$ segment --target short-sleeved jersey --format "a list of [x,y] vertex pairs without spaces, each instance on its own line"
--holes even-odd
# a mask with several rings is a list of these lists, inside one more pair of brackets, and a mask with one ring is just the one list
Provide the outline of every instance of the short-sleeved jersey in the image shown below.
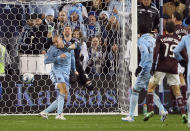
[[175,74],[179,73],[178,72],[178,61],[175,59],[173,51],[176,46],[177,46],[179,42],[179,37],[178,39],[177,35],[171,35],[167,34],[163,36],[159,36],[156,41],[156,47],[154,48],[153,65],[155,67],[157,63],[156,71],[168,73]]
[[181,41],[182,37],[188,34],[189,34],[189,32],[188,28],[184,27],[183,25],[177,24],[176,27],[175,33]]

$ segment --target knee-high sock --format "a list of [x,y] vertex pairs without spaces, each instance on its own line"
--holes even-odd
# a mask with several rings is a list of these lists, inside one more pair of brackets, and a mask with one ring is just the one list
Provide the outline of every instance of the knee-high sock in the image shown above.
[[59,94],[59,95],[57,99],[57,115],[59,115],[63,112],[64,102],[64,95],[63,94]]
[[176,99],[179,109],[180,107],[181,114],[185,114],[184,106],[183,97],[181,96],[177,96]]
[[56,110],[57,106],[57,100],[55,100],[52,104],[48,106],[48,108],[44,110],[45,113],[49,113],[55,110]]
[[155,93],[147,93],[147,98],[148,112],[154,111],[153,110],[153,94]]
[[187,86],[185,85],[180,87],[181,93],[183,97],[184,103],[185,106],[187,102]]
[[130,101],[129,114],[131,117],[134,117],[134,114],[135,108],[138,102],[139,94],[140,93],[134,92],[133,91],[130,97]]
[[161,102],[160,98],[158,97],[156,93],[154,93],[154,95],[153,100],[155,104],[159,109],[161,111],[165,111],[165,109]]
[[177,106],[176,99],[176,98],[173,93],[173,91],[170,87],[170,93],[171,97],[172,107],[176,107]]

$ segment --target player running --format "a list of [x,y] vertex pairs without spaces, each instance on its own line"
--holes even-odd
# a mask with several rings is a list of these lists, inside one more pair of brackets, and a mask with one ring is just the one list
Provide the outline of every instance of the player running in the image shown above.
[[[178,61],[174,58],[174,54],[173,51],[179,42],[179,38],[174,34],[175,30],[175,24],[171,21],[166,23],[166,35],[158,37],[156,41],[156,46],[154,49],[153,63],[152,65],[151,74],[153,75],[150,80],[148,87],[147,100],[148,109],[148,113],[145,115],[144,120],[145,121],[150,120],[148,119],[154,115],[153,106],[153,94],[155,90],[155,89],[159,84],[159,83],[165,76],[167,79],[167,83],[171,88],[176,98],[178,106],[179,106],[182,116],[184,123],[188,122],[187,121],[187,117],[185,113],[184,106],[183,98],[180,91],[179,84],[180,84],[178,72]],[[185,56],[185,52],[183,51],[182,53],[184,57]]]
[[[136,70],[135,74],[136,78],[138,76],[136,83],[133,88],[132,91],[130,98],[130,105],[129,112],[129,116],[122,118],[122,120],[130,122],[133,122],[134,120],[134,114],[135,108],[138,102],[139,94],[140,91],[145,88],[146,89],[148,85],[150,78],[151,77],[150,72],[152,65],[153,55],[153,51],[155,44],[155,37],[154,39],[151,33],[150,35],[151,30],[147,24],[141,24],[140,29],[142,34],[138,41],[138,47],[140,51],[141,55],[141,59],[138,67]],[[168,113],[164,108],[159,98],[155,93],[154,96],[154,102],[159,109],[161,110],[162,114],[161,120],[164,121],[166,117],[165,117]]]

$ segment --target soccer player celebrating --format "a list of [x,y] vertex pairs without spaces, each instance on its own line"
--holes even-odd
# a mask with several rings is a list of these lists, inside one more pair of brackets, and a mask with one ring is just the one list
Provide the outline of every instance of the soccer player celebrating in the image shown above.
[[[149,82],[148,89],[147,97],[148,111],[144,118],[144,121],[146,121],[151,117],[154,115],[153,106],[153,94],[155,89],[159,84],[159,83],[166,75],[167,81],[167,83],[171,88],[176,98],[178,106],[179,106],[182,116],[184,123],[188,122],[187,121],[187,117],[185,113],[184,106],[183,98],[181,95],[180,89],[179,86],[180,80],[179,82],[178,67],[178,61],[174,58],[174,54],[173,51],[179,42],[179,41],[178,37],[174,34],[175,30],[175,26],[174,22],[171,21],[166,23],[166,35],[162,36],[159,36],[156,41],[156,46],[154,49],[153,61],[152,65],[151,74],[153,75],[150,80]],[[182,53],[184,57],[185,52],[183,50]]]
[[188,96],[187,104],[188,114],[188,125],[190,128],[190,61],[189,63],[190,59],[190,44],[189,46],[190,38],[190,34],[189,34],[185,36],[184,36],[181,41],[178,45],[174,50],[174,53],[178,61],[184,61],[184,60],[181,55],[180,52],[185,48],[186,48],[188,55],[188,68],[187,77],[188,91],[187,90]]
[[[139,93],[143,88],[147,88],[150,77],[151,77],[150,72],[152,65],[153,55],[153,51],[155,44],[155,37],[154,39],[151,33],[150,35],[151,30],[147,24],[142,24],[138,27],[140,27],[140,33],[142,34],[138,41],[138,47],[140,51],[141,55],[141,59],[138,67],[136,70],[135,74],[136,78],[138,76],[137,80],[132,90],[131,96],[130,97],[130,101],[129,116],[122,118],[122,120],[130,122],[133,122],[134,120],[134,114],[135,108],[138,102]],[[154,95],[154,102],[161,111],[162,112],[162,116],[161,118],[164,122],[165,117],[168,113],[165,110],[159,98],[155,93]]]
[[[181,13],[175,12],[172,15],[172,21],[175,23],[176,27],[175,33],[178,37],[181,40],[183,36],[187,35],[188,33],[189,35],[189,31],[188,28],[184,27],[182,24],[182,16],[179,14]],[[185,69],[186,68],[182,66],[185,66],[184,63],[182,63],[180,64],[179,62],[178,67],[178,71],[180,79],[180,87],[181,93],[183,97],[184,103],[184,105],[186,105],[187,99],[187,88],[183,73],[184,73]],[[176,109],[176,100],[172,92],[172,103],[173,109],[171,110],[175,111]]]
[[51,70],[50,77],[52,81],[55,85],[56,87],[55,89],[59,90],[59,95],[55,101],[46,109],[39,114],[44,118],[48,119],[48,113],[53,111],[57,108],[56,120],[57,119],[62,120],[66,120],[63,115],[64,99],[68,100],[67,99],[69,89],[68,89],[70,85],[69,84],[69,77],[71,69],[77,75],[75,64],[74,50],[72,50],[68,49],[69,45],[73,45],[73,43],[71,43],[72,35],[72,31],[70,26],[66,26],[63,32],[64,40],[60,37],[53,38],[54,45],[51,46],[47,53],[45,57],[45,64],[53,63],[52,69]]

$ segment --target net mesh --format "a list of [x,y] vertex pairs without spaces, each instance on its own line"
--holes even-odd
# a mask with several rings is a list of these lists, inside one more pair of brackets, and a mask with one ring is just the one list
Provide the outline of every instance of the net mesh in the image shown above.
[[[51,33],[55,33],[59,34],[65,26],[60,22],[69,21],[74,33],[73,37],[77,37],[77,29],[82,32],[83,35],[79,38],[81,45],[86,45],[87,49],[85,54],[85,48],[81,52],[83,58],[80,57],[83,68],[91,81],[94,87],[92,91],[87,90],[86,86],[76,83],[72,84],[69,91],[68,99],[64,108],[64,113],[117,113],[123,111],[127,112],[129,105],[129,92],[131,84],[131,78],[129,68],[131,32],[131,18],[130,14],[131,6],[131,1],[129,0],[121,1],[114,0],[112,1],[100,0],[86,1],[88,0],[74,1],[57,1],[11,0],[1,0],[0,9],[0,51],[1,55],[0,68],[0,110],[1,114],[34,114],[38,113],[46,108],[55,100],[58,95],[58,91],[55,90],[49,75],[51,69],[51,65],[45,65],[43,51],[47,51],[49,47],[47,39],[51,29],[47,27],[51,23],[46,19],[49,15],[53,16],[53,28]],[[34,74],[34,82],[30,84],[23,83],[22,76],[25,73],[30,73]],[[77,22],[74,20],[76,16]]]

